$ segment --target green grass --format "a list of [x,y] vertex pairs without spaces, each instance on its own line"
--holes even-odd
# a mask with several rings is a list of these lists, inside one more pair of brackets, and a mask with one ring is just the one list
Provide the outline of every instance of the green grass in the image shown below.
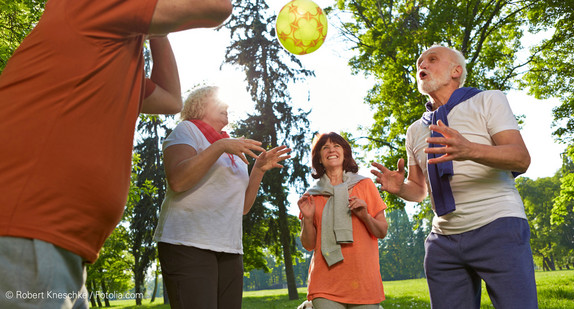
[[[574,308],[574,270],[567,271],[537,272],[536,276],[539,304],[540,309],[561,309]],[[425,279],[414,279],[412,280],[392,281],[383,283],[385,291],[386,299],[381,305],[386,309],[409,309],[430,308],[428,289]],[[255,291],[243,292],[243,309],[277,309],[284,308],[295,309],[306,298],[306,287],[298,289],[300,299],[291,301],[287,298],[288,293],[286,289]],[[144,300],[144,306],[134,306],[135,300],[112,301],[112,308],[121,309],[169,309],[168,305],[156,304],[163,301],[160,297],[155,304],[149,304],[149,300]],[[493,308],[483,283],[481,309]]]
[[539,308],[544,309],[557,309],[574,308],[574,270],[567,271],[541,272],[536,272],[537,287],[539,304]]
[[243,303],[242,308],[247,309],[282,309],[284,308],[295,309],[306,299],[307,289],[305,288],[298,288],[299,300],[288,300],[288,293],[287,289],[254,291],[243,292]]

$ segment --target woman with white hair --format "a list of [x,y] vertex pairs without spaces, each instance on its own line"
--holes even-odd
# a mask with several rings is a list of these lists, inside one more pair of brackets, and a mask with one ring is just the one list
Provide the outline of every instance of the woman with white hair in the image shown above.
[[[247,214],[254,202],[264,173],[270,169],[283,167],[278,162],[289,158],[290,149],[285,146],[280,146],[268,151],[261,147],[261,142],[244,138],[232,139],[223,129],[228,123],[227,105],[217,97],[218,87],[206,86],[193,91],[186,100],[181,115],[182,120],[163,143],[164,163],[168,186],[155,236],[157,242],[163,276],[172,308],[241,308],[243,278],[242,249],[242,215]],[[246,154],[256,159],[250,175],[247,166]]]

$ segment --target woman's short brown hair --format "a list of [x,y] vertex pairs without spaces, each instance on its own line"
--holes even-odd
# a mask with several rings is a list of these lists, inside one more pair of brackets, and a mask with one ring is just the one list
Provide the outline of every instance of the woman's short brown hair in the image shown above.
[[357,173],[359,169],[357,164],[352,155],[352,150],[350,144],[340,135],[334,132],[326,133],[315,136],[312,146],[312,167],[314,171],[311,176],[315,179],[320,179],[326,172],[324,167],[321,163],[321,157],[320,153],[323,146],[329,141],[336,144],[341,145],[344,151],[344,155],[343,168],[344,172],[350,172]]

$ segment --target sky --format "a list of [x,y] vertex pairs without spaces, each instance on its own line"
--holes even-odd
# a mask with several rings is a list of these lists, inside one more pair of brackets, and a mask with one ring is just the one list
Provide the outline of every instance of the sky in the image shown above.
[[[341,131],[357,133],[357,126],[368,126],[374,122],[370,108],[364,101],[365,95],[374,83],[374,79],[359,75],[352,75],[347,62],[354,55],[330,21],[326,42],[314,53],[298,56],[304,67],[315,72],[315,77],[308,78],[305,82],[295,85],[290,89],[294,106],[311,110],[309,117],[311,130],[320,132]],[[229,34],[226,30],[217,31],[210,29],[194,29],[169,35],[178,66],[182,91],[189,90],[199,83],[219,85],[222,99],[229,103],[230,121],[237,121],[253,109],[253,103],[247,92],[244,74],[239,70],[227,64],[222,67],[226,48],[229,43]],[[560,104],[556,99],[538,100],[521,91],[511,91],[506,94],[515,115],[525,115],[524,124],[521,132],[532,159],[529,169],[523,176],[533,179],[552,176],[560,168],[562,160],[559,154],[565,150],[565,145],[556,143],[551,134],[552,108]],[[286,1],[271,0],[269,5],[277,14]],[[360,173],[369,177],[370,167],[362,167]],[[320,6],[331,2],[316,0]]]

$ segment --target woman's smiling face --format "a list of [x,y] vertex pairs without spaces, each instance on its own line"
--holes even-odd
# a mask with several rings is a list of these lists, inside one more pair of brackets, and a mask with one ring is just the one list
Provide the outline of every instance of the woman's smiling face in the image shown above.
[[329,139],[322,147],[320,152],[321,156],[321,162],[326,170],[330,170],[338,168],[341,169],[343,168],[344,156],[344,150],[342,146],[336,143],[334,143]]

